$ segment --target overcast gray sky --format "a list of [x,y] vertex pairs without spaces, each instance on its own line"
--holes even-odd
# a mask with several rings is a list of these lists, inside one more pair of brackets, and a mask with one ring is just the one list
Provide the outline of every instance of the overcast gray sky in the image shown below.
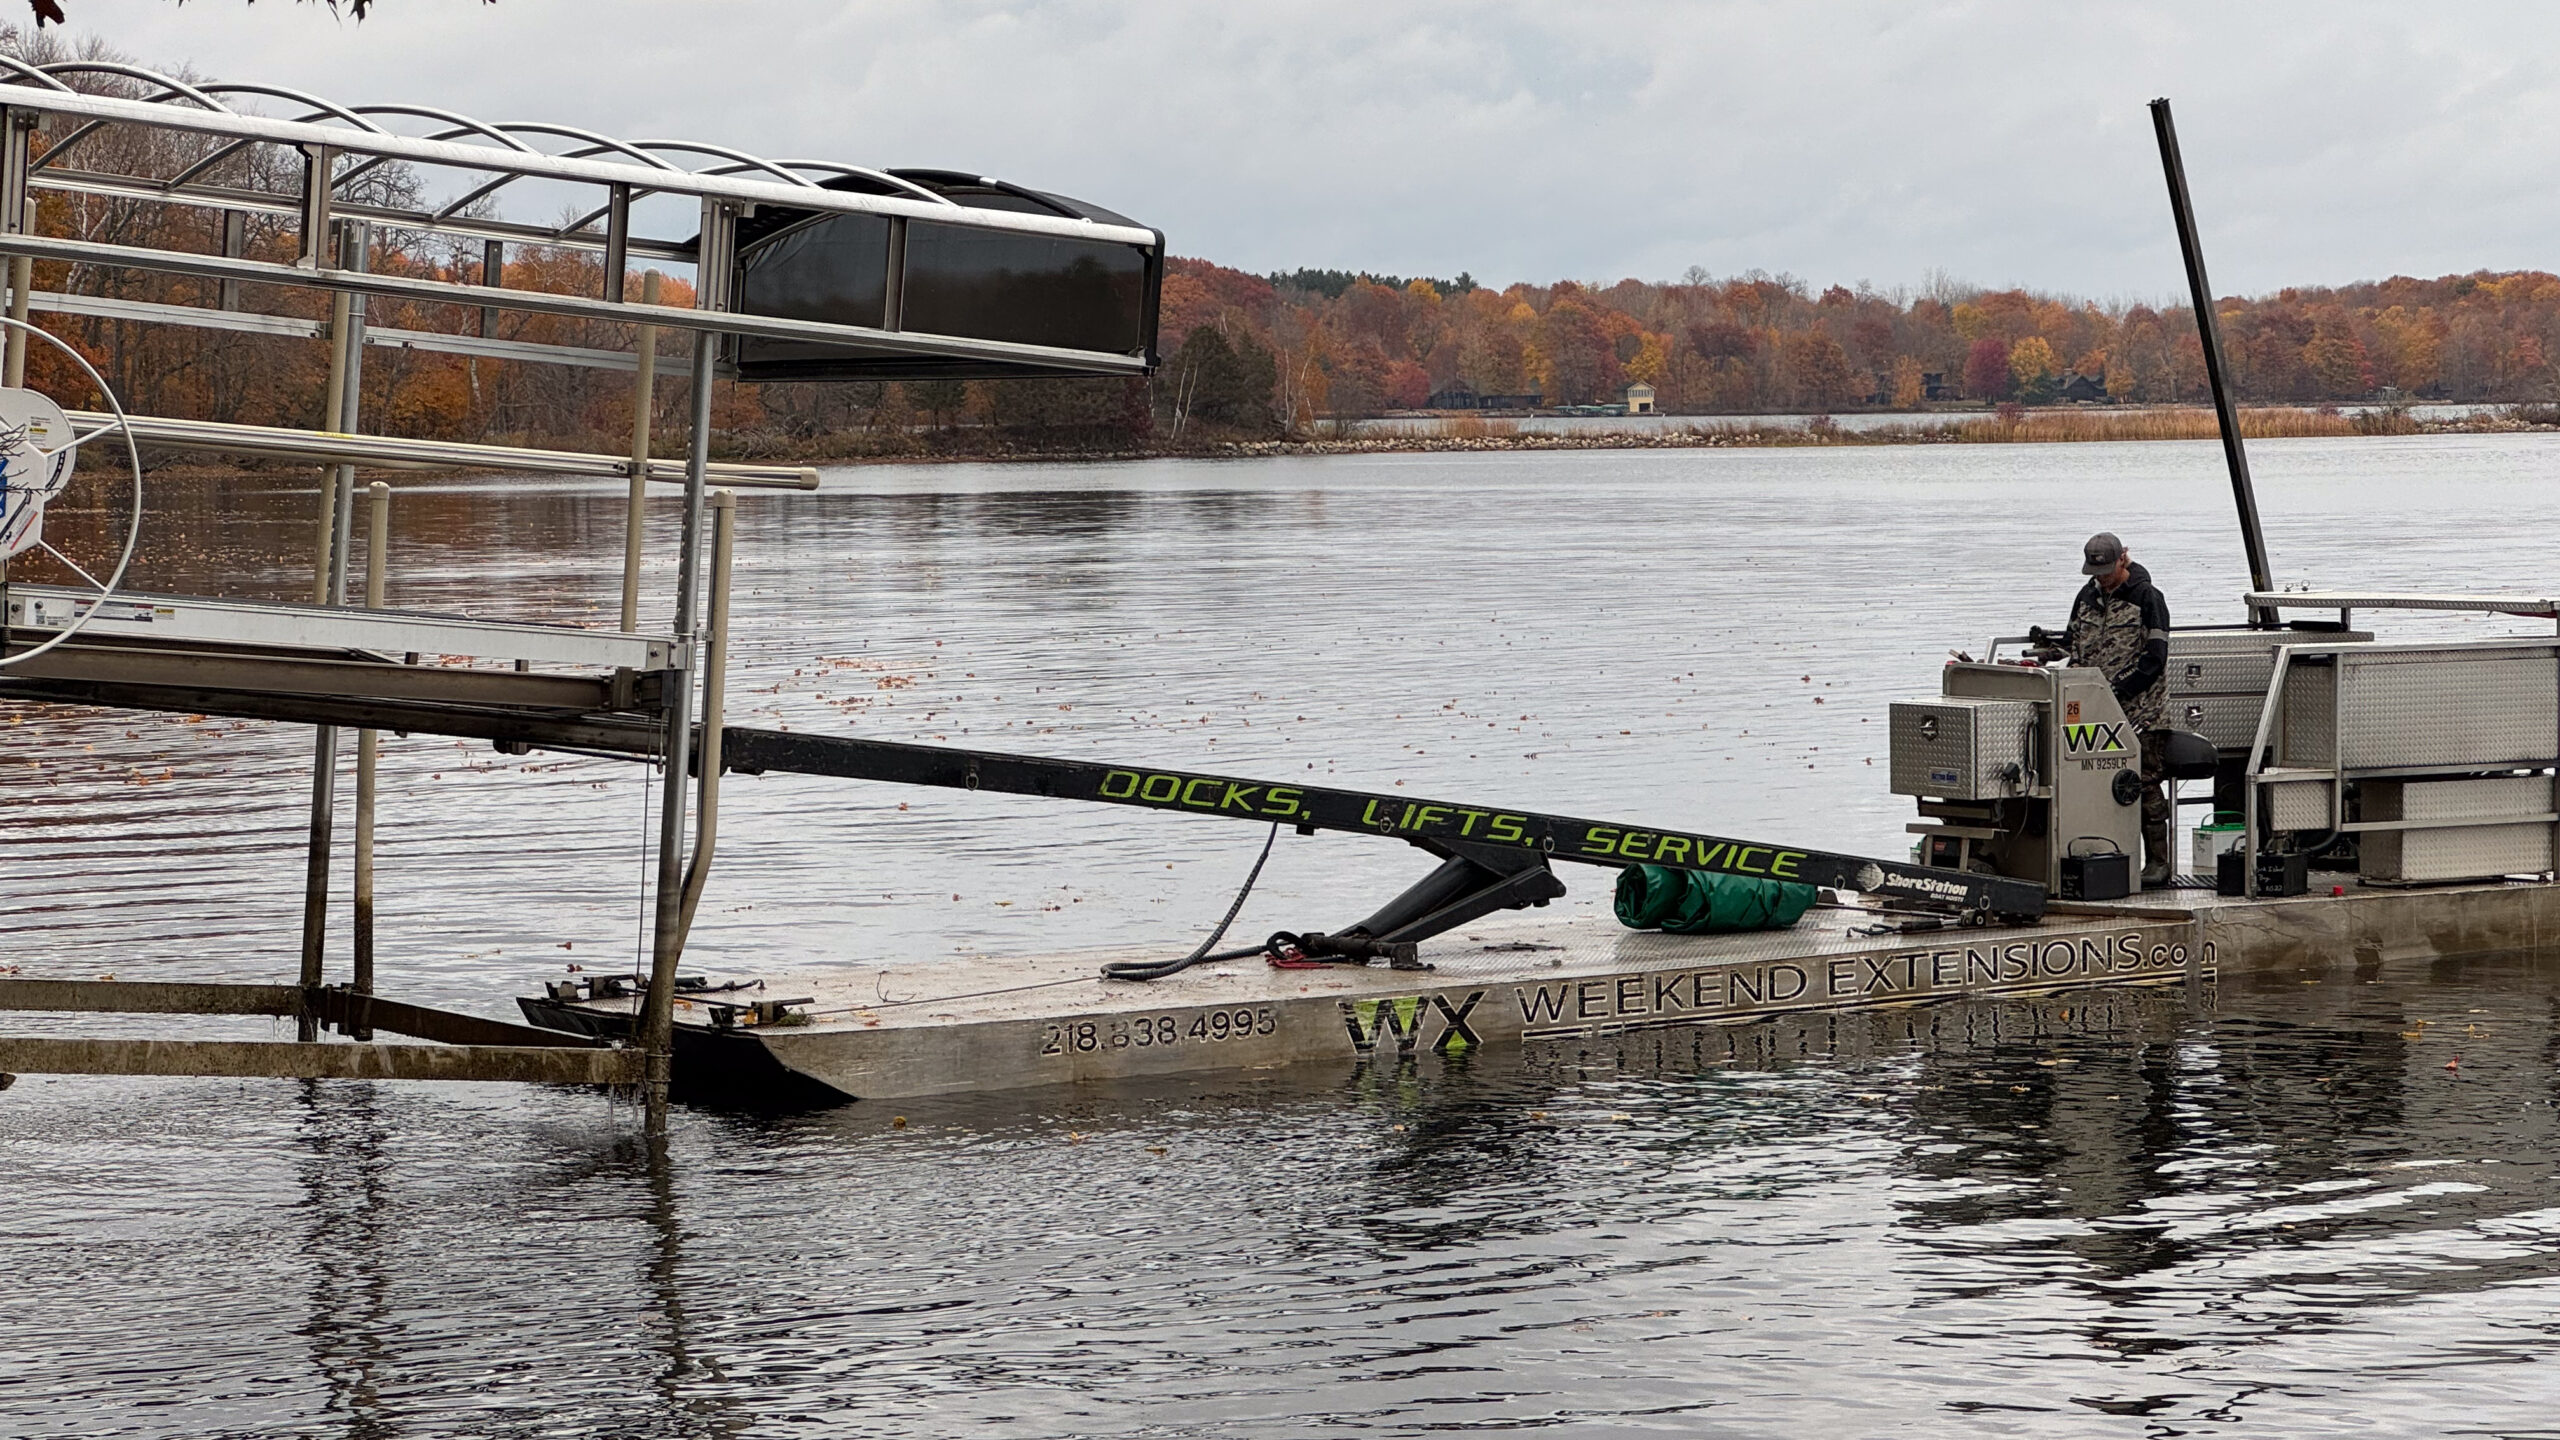
[[438,103],[487,118],[559,120],[622,135],[714,140],[771,155],[968,169],[1082,196],[1164,228],[1175,251],[1259,271],[1314,266],[1511,280],[1674,278],[1693,265],[1721,275],[1759,268],[1825,282],[1919,285],[1932,273],[2109,298],[2165,298],[2182,288],[2144,101],[2173,97],[2217,288],[2227,293],[2385,276],[2560,265],[2549,238],[2560,233],[2560,8],[2534,4],[2019,3],[2015,0],[1649,4],[1410,0],[1264,0],[1255,4],[737,0],[385,0],[362,25],[281,0],[63,0],[75,24],[149,61],[305,88],[340,100]]

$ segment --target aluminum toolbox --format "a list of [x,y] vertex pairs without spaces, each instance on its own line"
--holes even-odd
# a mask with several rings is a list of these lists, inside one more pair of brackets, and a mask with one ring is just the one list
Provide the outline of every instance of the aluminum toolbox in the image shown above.
[[2264,704],[2263,692],[2226,695],[2170,695],[2164,711],[2164,723],[2172,728],[2190,731],[2203,736],[2222,751],[2245,751],[2254,738]]
[[[2283,697],[2280,758],[2285,765],[2356,770],[2459,766],[2486,769],[2547,766],[2560,759],[2560,659],[2547,649],[2451,648],[2430,651],[2386,650],[2362,654],[2347,650],[2328,664],[2295,664]],[[2343,714],[2346,734],[2337,734]]]
[[2025,795],[2036,767],[2034,746],[2036,705],[2027,701],[1962,697],[1933,697],[1892,703],[1890,710],[1890,789],[1899,795],[1983,801]]
[[2419,828],[2364,831],[2360,846],[2360,879],[2377,882],[2417,883],[2477,879],[2546,872],[2553,868],[2554,777],[2548,774],[2441,780],[2366,780],[2359,787],[2364,822],[2419,822]]
[[2245,751],[2254,737],[2273,672],[2275,650],[2283,645],[2307,643],[2370,642],[2370,632],[2317,632],[2236,628],[2174,631],[2170,634],[2165,724],[2201,734],[2222,751]]
[[2171,632],[2167,674],[2170,694],[2231,694],[2254,691],[2262,695],[2272,674],[2274,642],[2284,636],[2284,632],[2261,631],[2188,633]]
[[2370,642],[2371,632],[2308,631],[2234,628],[2171,631],[2167,675],[2170,694],[2231,694],[2251,692],[2263,695],[2272,675],[2275,649],[2285,645],[2307,643]]

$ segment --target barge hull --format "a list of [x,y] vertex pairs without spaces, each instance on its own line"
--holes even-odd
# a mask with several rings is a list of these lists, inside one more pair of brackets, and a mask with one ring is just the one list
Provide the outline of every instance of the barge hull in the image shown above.
[[[2497,954],[2560,958],[2560,885],[2520,883],[2413,890],[2347,886],[2346,893],[2261,901],[2195,895],[2193,909],[2087,907],[2031,925],[1863,937],[1851,916],[1819,911],[1793,930],[1759,935],[1683,937],[1621,930],[1603,919],[1517,915],[1484,921],[1424,947],[1434,969],[1205,967],[1149,984],[1103,982],[1094,971],[1121,950],[1020,960],[973,959],[909,966],[851,966],[773,982],[768,993],[811,997],[802,1024],[711,1026],[708,1002],[679,1001],[678,1086],[702,1103],[778,1108],[1315,1064],[1352,1068],[1542,1046],[1728,1030],[1775,1021],[1824,1029],[1830,1017],[1898,1011],[1943,1001],[2045,995],[2077,990],[2184,987],[2188,1005],[2210,1005],[2216,978],[2248,973],[2349,980],[2377,975],[2385,964]],[[633,1001],[526,1003],[535,1023],[608,1034]]]
[[[1097,968],[1127,951],[890,967],[852,966],[768,981],[764,994],[805,997],[791,1023],[752,1025],[737,993],[678,998],[677,1086],[698,1100],[771,1108],[1323,1063],[1386,1064],[1559,1039],[1730,1024],[1797,1014],[1900,1007],[1959,998],[2032,994],[2087,985],[2202,985],[2214,976],[2216,956],[2192,944],[2193,918],[2180,910],[2049,917],[2036,925],[1861,935],[1859,913],[1819,912],[1788,932],[1696,937],[1627,931],[1605,920],[1530,914],[1489,919],[1424,945],[1428,971],[1368,967],[1274,968],[1257,961],[1195,969],[1147,984],[1102,980]],[[627,1031],[636,996],[599,1001],[523,1000],[526,1017],[538,1025],[609,1037]]]

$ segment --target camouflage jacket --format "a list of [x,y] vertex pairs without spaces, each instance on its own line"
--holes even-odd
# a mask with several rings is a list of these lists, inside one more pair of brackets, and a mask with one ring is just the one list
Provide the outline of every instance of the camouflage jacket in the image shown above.
[[2084,585],[2073,604],[2064,647],[2074,664],[2098,667],[2108,675],[2118,700],[2135,730],[2151,730],[2163,725],[2170,618],[2166,604],[2143,565],[2133,563],[2127,581],[2111,593],[2101,589],[2094,578]]

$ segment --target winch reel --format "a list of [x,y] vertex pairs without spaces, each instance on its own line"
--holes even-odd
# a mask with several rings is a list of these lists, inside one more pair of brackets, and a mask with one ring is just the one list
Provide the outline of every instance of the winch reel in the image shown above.
[[[99,371],[73,347],[39,327],[2,315],[0,325],[43,341],[67,357],[94,384],[113,420],[82,434],[60,405],[38,391],[22,387],[0,387],[0,567],[21,554],[40,552],[74,574],[93,594],[75,602],[58,631],[29,649],[13,651],[0,644],[0,669],[39,656],[77,636],[121,585],[137,545],[143,509],[143,473],[130,419]],[[104,580],[44,539],[45,508],[71,488],[81,446],[112,432],[123,439],[132,479],[131,505],[121,547]],[[0,617],[0,638],[9,627],[50,628],[47,620],[35,613],[35,601],[0,601],[7,609]],[[0,568],[0,598],[7,593],[6,571]]]

